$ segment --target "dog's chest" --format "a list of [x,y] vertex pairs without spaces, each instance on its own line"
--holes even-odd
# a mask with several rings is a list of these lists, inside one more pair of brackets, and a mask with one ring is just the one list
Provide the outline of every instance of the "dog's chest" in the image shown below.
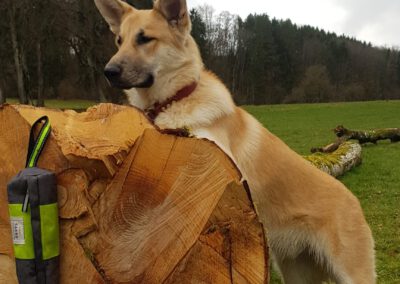
[[197,126],[196,118],[192,116],[183,115],[179,112],[166,111],[160,114],[154,122],[159,128],[164,129],[173,129],[188,128],[190,132],[193,136],[199,139],[206,139],[213,142],[233,160],[235,161],[233,155],[229,146],[229,140],[226,134],[222,128],[218,133],[215,129],[202,126]]
[[227,135],[223,135],[222,131],[218,133],[209,129],[205,128],[194,128],[196,129],[191,129],[191,133],[197,138],[202,139],[206,139],[213,142],[226,154],[236,163],[235,159],[229,145],[229,141],[227,137]]

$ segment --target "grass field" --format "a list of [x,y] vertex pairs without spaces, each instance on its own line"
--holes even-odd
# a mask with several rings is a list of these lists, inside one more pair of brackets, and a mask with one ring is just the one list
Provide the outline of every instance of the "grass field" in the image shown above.
[[[368,222],[373,232],[376,248],[378,283],[387,283],[400,284],[400,143],[392,144],[384,140],[376,145],[367,145],[363,147],[363,162],[361,166],[346,174],[341,180],[359,199],[364,210]],[[365,129],[385,127],[400,127],[400,101],[378,102],[345,103],[331,104],[259,106],[247,106],[246,109],[255,116],[271,131],[282,139],[293,149],[301,154],[308,154],[311,147],[325,145],[332,142],[335,138],[331,129],[340,124],[352,129]],[[272,283],[280,283],[275,274]]]
[[[83,110],[95,104],[96,104],[96,102],[87,100],[45,100],[45,106],[49,108],[71,109],[78,110]],[[10,104],[16,104],[18,103],[18,99],[13,98],[9,99],[7,98],[6,102]]]
[[[363,147],[363,164],[340,179],[360,200],[368,222],[372,229],[375,238],[377,263],[378,283],[399,284],[400,280],[400,143],[394,144],[384,141],[374,145],[367,145]],[[345,103],[302,105],[250,106],[244,107],[262,122],[267,128],[278,136],[297,152],[301,154],[308,154],[311,147],[325,145],[332,142],[335,138],[331,129],[340,124],[352,129],[364,129],[388,127],[400,127],[400,101],[376,102]],[[47,107],[62,108],[85,109],[95,103],[81,100],[65,101],[50,100],[45,102]],[[280,283],[275,274],[272,283]],[[9,100],[8,103],[16,103],[16,100]]]

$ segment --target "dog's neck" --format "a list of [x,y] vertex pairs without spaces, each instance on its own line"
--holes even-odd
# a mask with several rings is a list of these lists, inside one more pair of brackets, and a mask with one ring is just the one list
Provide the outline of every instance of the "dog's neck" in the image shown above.
[[181,89],[173,96],[162,102],[158,103],[156,103],[148,109],[147,110],[147,114],[149,118],[153,121],[155,120],[157,116],[167,108],[174,102],[177,102],[191,95],[195,90],[197,86],[197,82],[193,81],[190,85],[188,85]]
[[175,95],[180,90],[194,82],[198,82],[200,79],[200,71],[196,70],[185,68],[185,72],[180,72],[171,76],[170,74],[166,74],[157,78],[156,81],[152,87],[147,89],[138,89],[139,95],[147,97],[150,106],[158,103],[162,103]]

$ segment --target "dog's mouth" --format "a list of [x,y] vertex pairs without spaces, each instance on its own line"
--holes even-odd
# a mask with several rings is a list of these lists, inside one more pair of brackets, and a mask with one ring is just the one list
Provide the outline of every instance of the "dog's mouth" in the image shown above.
[[150,88],[154,83],[154,76],[152,74],[148,74],[146,80],[138,84],[134,84],[133,88]]
[[144,80],[140,82],[136,83],[132,83],[128,81],[126,81],[120,78],[107,78],[111,86],[115,88],[127,90],[133,88],[150,88],[154,83],[154,77],[152,74],[148,74]]

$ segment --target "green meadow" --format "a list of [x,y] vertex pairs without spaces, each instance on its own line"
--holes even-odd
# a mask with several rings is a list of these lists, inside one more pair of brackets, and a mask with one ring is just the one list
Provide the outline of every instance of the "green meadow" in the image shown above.
[[[362,156],[363,160],[362,165],[348,173],[340,179],[359,199],[375,239],[378,283],[400,283],[400,143],[392,144],[388,141],[381,141],[376,145],[368,144],[364,146]],[[341,103],[298,105],[250,106],[244,108],[256,117],[272,132],[281,138],[293,149],[301,154],[310,154],[310,147],[326,145],[334,141],[335,137],[332,131],[334,127],[341,124],[350,129],[365,129],[395,127],[400,127],[400,101],[379,101],[373,102]],[[271,283],[280,283],[275,274]]]
[[[83,110],[88,108],[93,105],[97,103],[96,102],[88,100],[78,100],[80,99],[72,100],[60,100],[53,99],[49,100],[45,100],[45,107],[51,108],[70,109],[79,110]],[[19,104],[18,99],[12,98],[8,98],[7,97],[6,102],[10,104]],[[36,104],[36,101],[32,102]]]
[[[391,144],[387,141],[382,141],[375,145],[369,144],[363,146],[363,164],[339,179],[359,198],[364,210],[367,220],[371,227],[375,239],[378,282],[383,284],[390,283],[396,284],[400,283],[400,143]],[[309,154],[311,147],[325,145],[336,139],[331,129],[341,124],[350,129],[367,129],[393,127],[400,127],[400,101],[378,101],[372,102],[313,104],[280,105],[266,106],[245,106],[244,108],[257,118],[272,132],[282,139],[293,149],[303,155]],[[83,110],[94,104],[94,102],[81,100],[66,101],[50,100],[45,102],[46,107]],[[280,283],[277,276],[273,274],[272,283]],[[8,103],[16,103],[16,100],[9,100]]]

